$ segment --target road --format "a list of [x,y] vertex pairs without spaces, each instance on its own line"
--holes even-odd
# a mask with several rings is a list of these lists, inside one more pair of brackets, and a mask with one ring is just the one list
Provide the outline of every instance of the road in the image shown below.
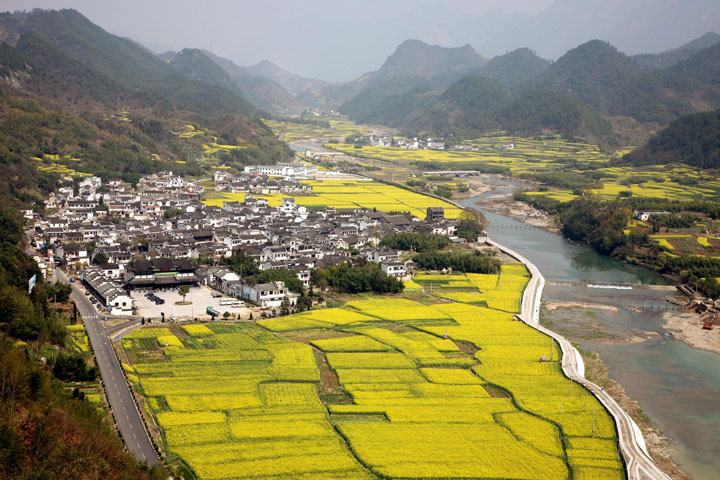
[[545,279],[535,265],[519,254],[493,241],[487,240],[491,244],[525,264],[532,275],[524,293],[520,318],[528,325],[554,338],[560,346],[563,352],[563,361],[562,368],[566,376],[583,385],[597,397],[614,418],[618,432],[620,448],[626,463],[628,480],[654,480],[663,479],[670,480],[669,476],[656,465],[647,452],[641,431],[630,417],[608,393],[598,386],[584,378],[584,366],[578,360],[575,349],[567,339],[539,324],[539,312],[542,293],[545,283]]
[[[150,466],[160,462],[141,417],[111,343],[100,320],[97,309],[77,284],[72,284],[73,288],[71,297],[78,309],[78,313],[82,316],[89,339],[94,351],[96,360],[105,386],[106,393],[120,431],[124,439],[128,450],[140,461],[146,461]],[[69,283],[67,276],[62,272],[56,269],[55,274],[56,279],[65,283]]]

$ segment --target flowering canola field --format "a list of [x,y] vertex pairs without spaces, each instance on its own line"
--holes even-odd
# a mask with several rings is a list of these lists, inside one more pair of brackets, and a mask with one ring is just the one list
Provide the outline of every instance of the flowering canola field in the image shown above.
[[[461,210],[448,202],[390,185],[370,180],[353,179],[307,180],[302,182],[311,187],[313,195],[303,196],[295,196],[297,204],[308,207],[349,209],[360,208],[376,209],[385,212],[408,212],[417,217],[425,219],[427,207],[444,207],[446,218],[459,218]],[[245,193],[213,192],[213,198],[206,198],[202,203],[215,206],[222,206],[224,202],[243,202],[245,198]],[[271,207],[280,205],[285,194],[257,195],[257,197],[267,199]]]
[[[625,479],[614,422],[598,401],[583,387],[571,383],[561,372],[558,346],[549,337],[515,320],[512,312],[469,303],[422,304],[405,298],[372,297],[351,301],[342,307],[314,311],[247,324],[214,324],[136,330],[122,341],[130,359],[146,358],[150,361],[135,361],[136,389],[145,394],[162,429],[168,452],[182,458],[201,479],[250,478],[360,478]],[[481,294],[523,292],[529,276],[522,265],[506,265],[498,276],[470,275],[449,279]],[[318,393],[332,383],[344,393],[341,399],[328,399]],[[158,337],[175,337],[182,346],[158,346]],[[161,356],[146,355],[145,349],[160,350]]]

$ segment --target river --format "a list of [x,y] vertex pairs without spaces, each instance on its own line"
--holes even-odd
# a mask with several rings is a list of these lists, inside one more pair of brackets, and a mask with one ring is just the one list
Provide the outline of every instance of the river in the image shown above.
[[[632,307],[646,303],[665,308],[671,306],[662,300],[669,293],[642,289],[625,290],[548,286],[543,293],[543,302],[576,301],[616,306],[618,311],[595,310],[591,312],[563,309],[543,313],[556,326],[565,331],[576,331],[570,337],[578,341],[584,349],[598,353],[609,368],[609,375],[624,386],[629,396],[639,402],[644,411],[672,442],[671,456],[682,469],[697,480],[714,480],[720,477],[720,358],[717,354],[694,349],[671,336],[663,329],[662,310],[646,309],[638,313]],[[664,278],[649,270],[623,263],[598,254],[588,247],[572,244],[560,236],[528,225],[476,205],[476,201],[501,193],[509,194],[516,186],[507,180],[491,179],[499,188],[479,196],[461,200],[459,204],[481,210],[489,221],[488,234],[494,240],[520,253],[536,265],[548,281],[630,284],[665,284]]]

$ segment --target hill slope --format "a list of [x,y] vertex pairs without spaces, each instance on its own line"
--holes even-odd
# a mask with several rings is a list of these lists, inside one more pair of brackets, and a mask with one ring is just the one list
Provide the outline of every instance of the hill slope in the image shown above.
[[329,107],[343,105],[341,109],[351,115],[356,114],[356,107],[361,101],[350,102],[353,98],[366,91],[375,90],[373,94],[364,96],[378,103],[385,97],[420,88],[426,91],[433,89],[445,88],[458,79],[467,74],[479,72],[488,60],[479,54],[469,44],[463,47],[451,48],[430,45],[418,40],[407,40],[398,46],[394,53],[390,55],[378,70],[366,73],[357,79],[343,84],[329,86],[318,91],[311,92],[307,91],[298,97],[302,102]]
[[232,61],[215,55],[210,52],[203,50],[202,52],[213,62],[228,74],[232,81],[244,94],[248,100],[259,108],[274,112],[281,112],[300,108],[300,103],[279,84],[269,78],[251,73],[251,69],[247,67],[242,67],[237,65]]
[[528,48],[520,48],[506,54],[492,58],[482,70],[481,73],[484,76],[510,86],[516,85],[530,80],[546,72],[552,63],[541,58]]
[[670,123],[668,127],[650,138],[646,145],[635,150],[625,156],[624,160],[637,165],[677,163],[685,163],[692,166],[703,168],[720,168],[720,109],[713,112],[703,112],[682,117]]
[[[173,71],[169,78],[174,79],[172,97],[158,90],[159,85],[169,86],[164,77],[157,81],[143,82],[144,74],[134,77],[129,72],[142,72],[145,56],[137,68],[129,67],[124,84],[79,61],[31,30],[14,37],[4,30],[6,38],[14,38],[15,45],[0,43],[0,161],[5,173],[0,179],[0,191],[7,203],[42,206],[41,195],[52,190],[59,176],[81,172],[136,182],[140,175],[166,169],[183,174],[201,175],[208,167],[195,160],[206,144],[216,142],[244,147],[227,152],[223,160],[229,164],[267,163],[288,158],[292,154],[261,121],[238,113],[238,107],[256,110],[236,94],[224,87],[214,86]],[[1,22],[17,25],[33,15],[64,20],[66,16],[35,14],[4,15]],[[87,46],[88,42],[79,29],[70,42],[67,38],[63,45]],[[189,125],[200,133],[182,137]],[[94,40],[98,34],[94,28],[89,28]],[[48,30],[65,30],[48,24]],[[218,68],[219,79],[226,74]],[[215,64],[208,61],[206,71]]]
[[32,12],[14,14],[6,13],[0,14],[0,40],[13,43],[24,33],[33,32],[70,57],[126,88],[143,90],[180,108],[205,113],[223,112],[250,115],[256,110],[249,102],[224,88],[192,80],[176,72],[173,67],[135,43],[108,33],[74,10],[33,10]]
[[237,67],[244,70],[245,75],[265,78],[274,82],[291,94],[296,95],[307,90],[317,90],[328,86],[331,83],[315,78],[307,78],[297,74],[292,73],[267,60],[264,60],[254,65],[245,67]]
[[643,122],[652,121],[665,123],[681,115],[692,112],[693,108],[683,100],[670,97],[664,92],[660,80],[655,76],[642,73],[631,59],[606,42],[594,40],[570,50],[553,64],[538,80],[530,83],[532,88],[542,88],[570,94],[604,114],[614,116],[619,115],[632,117]]
[[689,42],[679,47],[662,52],[653,54],[645,54],[633,55],[631,58],[636,64],[645,69],[650,70],[661,70],[672,66],[680,62],[689,58],[699,51],[712,46],[720,42],[720,35],[714,32],[709,32],[704,35]]

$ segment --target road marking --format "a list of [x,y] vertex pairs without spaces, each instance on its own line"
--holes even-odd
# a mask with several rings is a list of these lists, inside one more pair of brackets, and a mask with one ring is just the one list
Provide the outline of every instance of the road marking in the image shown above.
[[[136,436],[133,432],[133,436],[136,440],[138,438]],[[139,444],[138,442],[138,446],[139,448]]]

